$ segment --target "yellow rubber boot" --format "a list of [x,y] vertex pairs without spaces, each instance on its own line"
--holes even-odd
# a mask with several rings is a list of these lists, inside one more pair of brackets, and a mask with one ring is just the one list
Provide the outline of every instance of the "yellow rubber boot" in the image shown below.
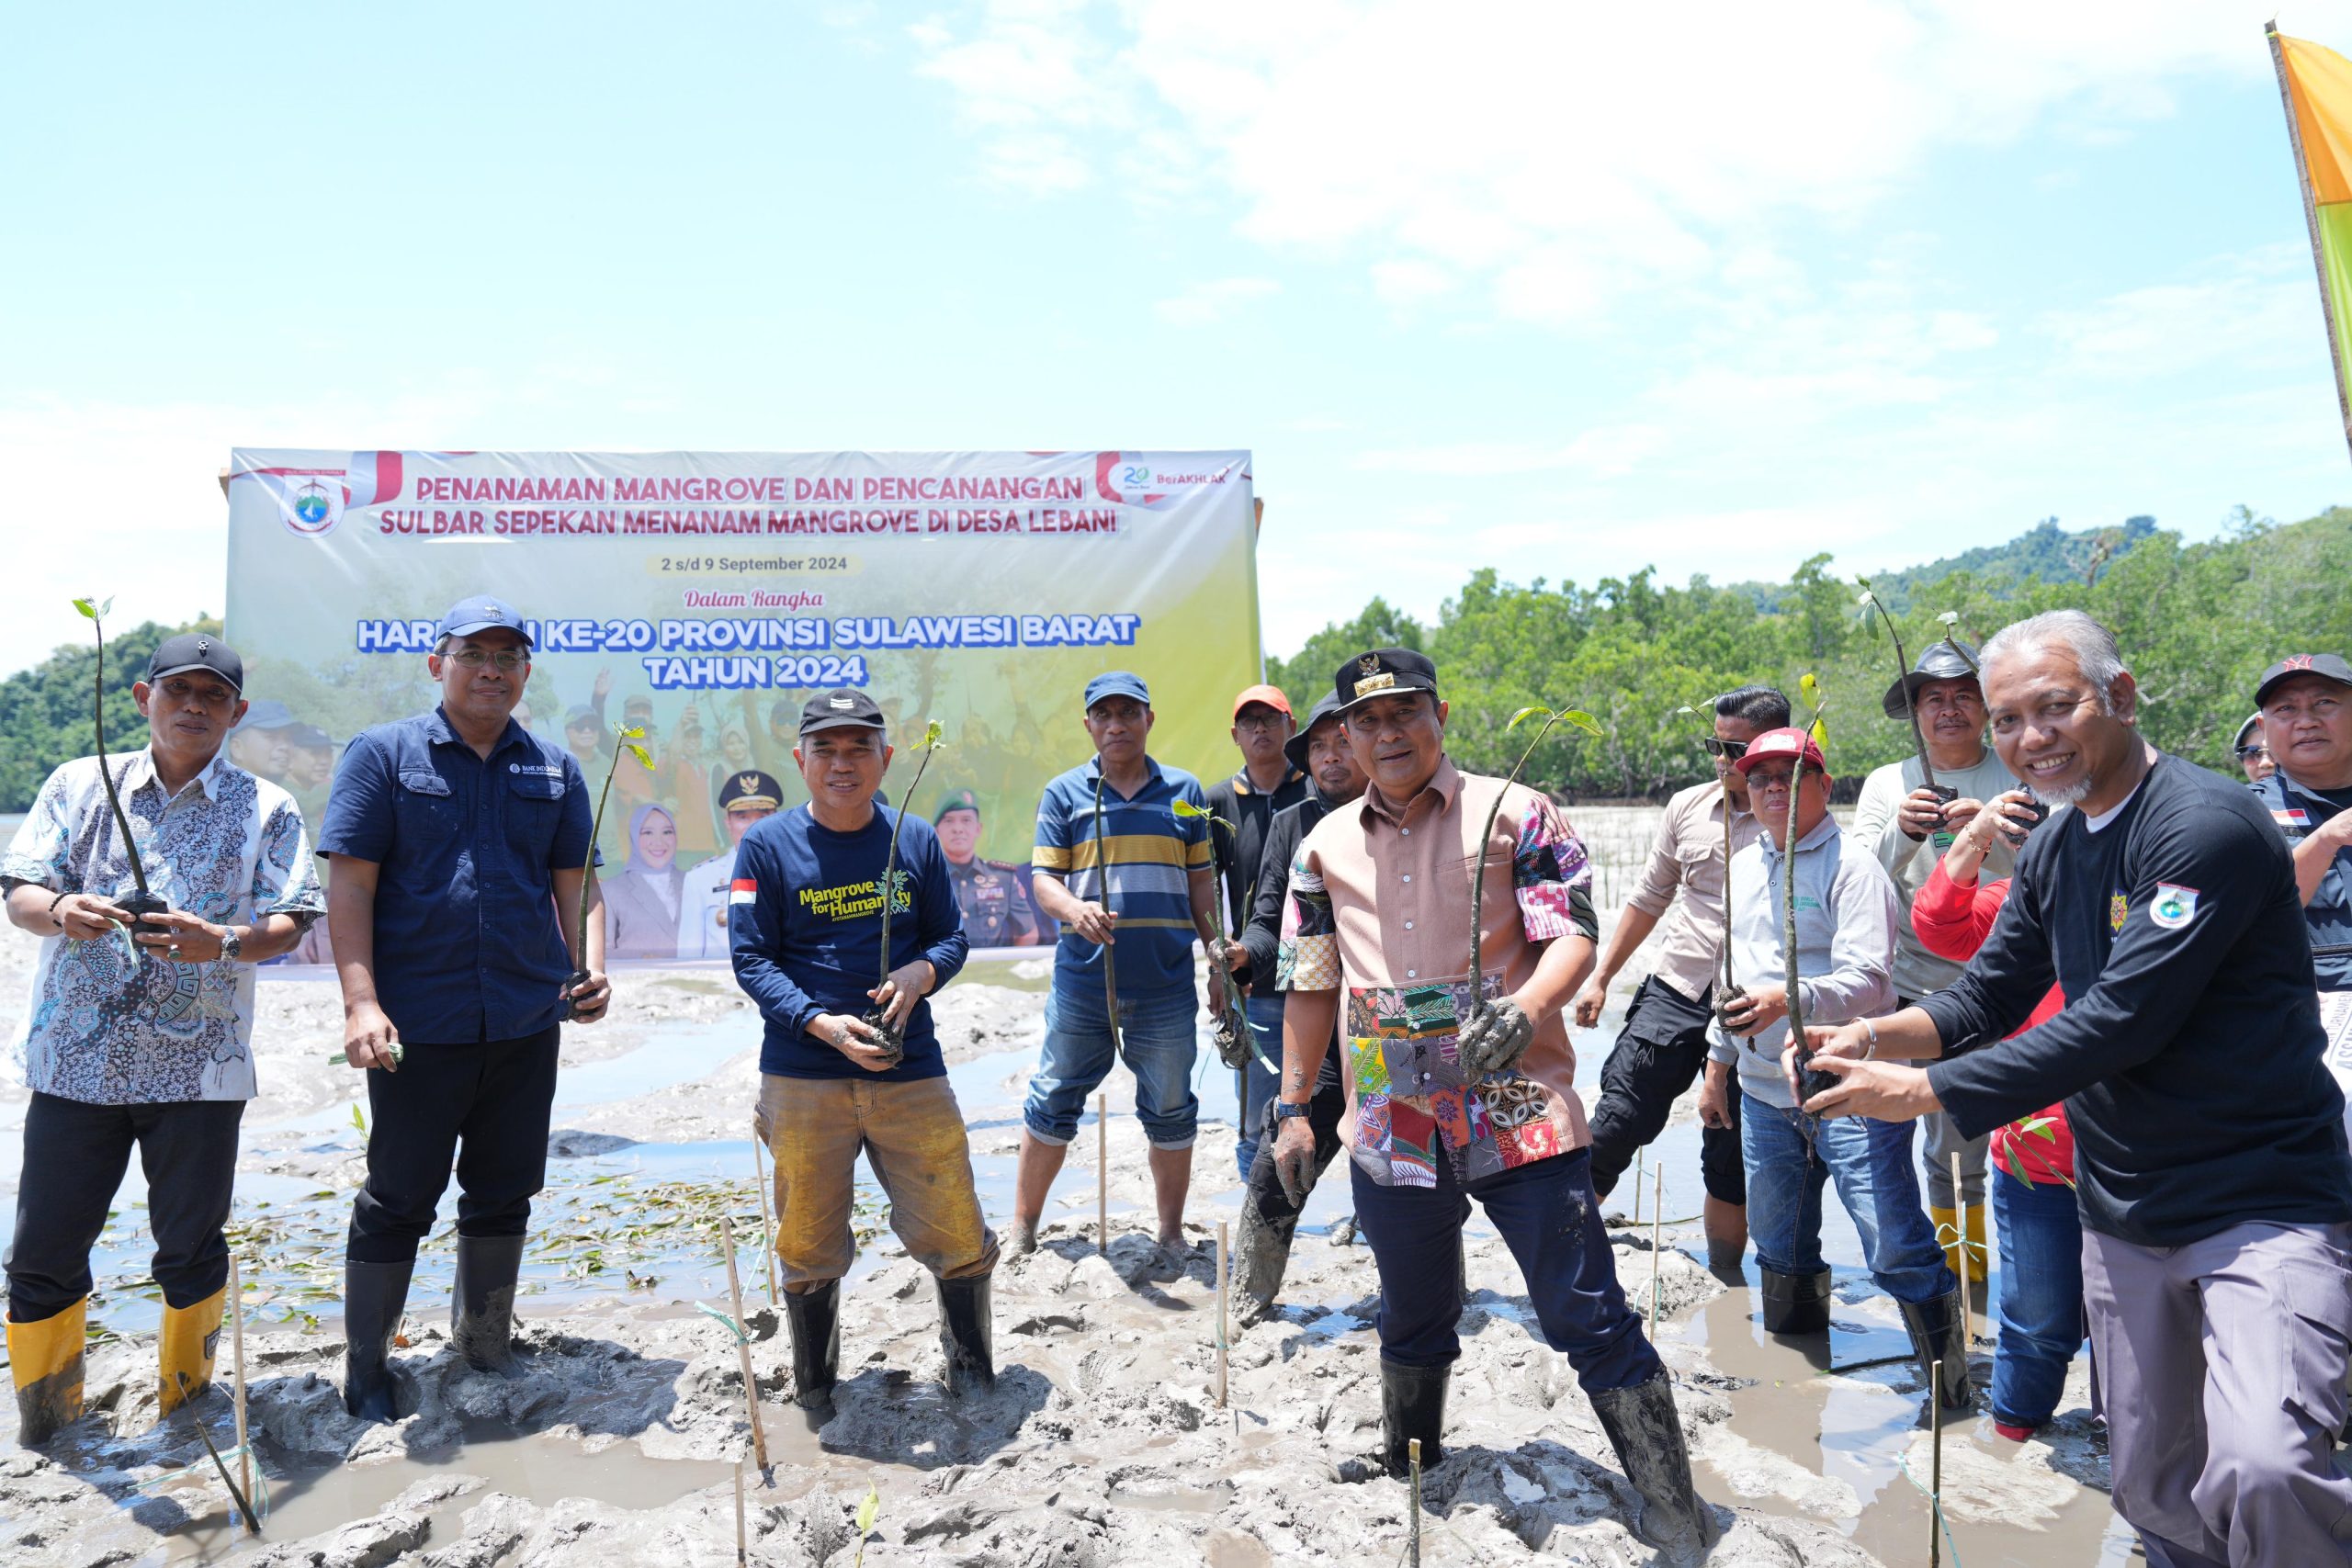
[[183,1309],[165,1305],[158,1342],[160,1413],[166,1416],[207,1387],[211,1380],[225,1307],[225,1285],[202,1301]]
[[19,1443],[29,1448],[44,1444],[58,1429],[78,1418],[83,1412],[86,1298],[48,1318],[32,1323],[7,1322],[6,1337],[19,1411]]
[[1956,1279],[1965,1280],[1960,1251],[1960,1237],[1957,1210],[1952,1207],[1939,1207],[1930,1205],[1928,1214],[1937,1242],[1943,1251],[1948,1267],[1952,1270]]
[[1967,1247],[1968,1280],[1973,1283],[1985,1283],[1989,1274],[1989,1255],[1987,1247],[1987,1219],[1988,1204],[1980,1202],[1970,1206],[1967,1211]]

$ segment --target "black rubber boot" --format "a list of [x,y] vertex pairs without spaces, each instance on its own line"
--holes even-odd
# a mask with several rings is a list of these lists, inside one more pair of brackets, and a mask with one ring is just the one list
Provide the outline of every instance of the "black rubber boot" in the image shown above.
[[[1961,1292],[1956,1289],[1923,1303],[1898,1303],[1917,1356],[1924,1384],[1933,1385],[1934,1394],[1946,1411],[1964,1411],[1973,1407],[1973,1398],[1969,1371],[1965,1311]],[[1939,1359],[1943,1367],[1939,1384],[1935,1377],[1933,1368]]]
[[1262,1211],[1253,1174],[1252,1188],[1243,1201],[1232,1267],[1235,1318],[1241,1326],[1248,1327],[1271,1317],[1287,1267],[1298,1217],[1295,1211],[1289,1211],[1277,1188],[1273,1205],[1280,1213],[1271,1219]]
[[1785,1274],[1767,1269],[1761,1270],[1762,1327],[1772,1335],[1798,1336],[1822,1333],[1828,1327],[1833,1272],[1826,1268],[1811,1274]]
[[1425,1473],[1444,1461],[1442,1437],[1450,1367],[1417,1368],[1399,1365],[1383,1357],[1380,1362],[1383,1397],[1384,1461],[1389,1475],[1402,1479],[1408,1474],[1409,1439],[1419,1439],[1421,1468]]
[[1641,1384],[1590,1393],[1590,1401],[1627,1477],[1645,1503],[1636,1533],[1648,1544],[1670,1552],[1690,1552],[1711,1545],[1716,1533],[1711,1509],[1696,1495],[1684,1435],[1673,1400],[1668,1375],[1661,1369]]
[[794,1401],[801,1409],[831,1413],[839,1361],[839,1280],[823,1281],[807,1292],[786,1291],[785,1297],[794,1359]]
[[992,1353],[991,1275],[934,1280],[941,1314],[941,1343],[945,1360],[944,1386],[952,1396],[993,1391],[995,1384]]
[[397,1419],[395,1379],[389,1357],[401,1324],[413,1263],[381,1263],[347,1260],[345,1269],[346,1352],[345,1402],[348,1414],[365,1420],[390,1422]]
[[452,1347],[476,1371],[507,1374],[514,1371],[512,1341],[514,1300],[526,1238],[522,1236],[462,1236],[458,1237],[451,1310]]

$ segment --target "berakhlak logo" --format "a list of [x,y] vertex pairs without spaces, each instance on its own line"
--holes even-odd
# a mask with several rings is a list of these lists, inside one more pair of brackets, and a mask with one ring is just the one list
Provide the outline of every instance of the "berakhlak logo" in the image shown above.
[[394,450],[350,453],[343,468],[285,467],[245,469],[232,475],[232,479],[250,479],[261,485],[276,501],[288,530],[301,536],[319,537],[333,532],[347,509],[373,507],[398,498],[403,483],[402,454]]
[[1155,506],[1170,499],[1166,493],[1146,493],[1154,480],[1153,469],[1148,463],[1131,459],[1124,453],[1114,451],[1097,453],[1095,479],[1097,491],[1102,499],[1118,504]]

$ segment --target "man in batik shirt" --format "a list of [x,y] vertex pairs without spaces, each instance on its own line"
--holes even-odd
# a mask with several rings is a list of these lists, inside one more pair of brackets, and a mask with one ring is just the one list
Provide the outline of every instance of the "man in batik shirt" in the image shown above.
[[[1711,1515],[1696,1496],[1668,1375],[1621,1292],[1589,1178],[1589,1140],[1563,1010],[1593,964],[1595,930],[1586,852],[1557,807],[1532,789],[1457,771],[1443,753],[1446,713],[1431,662],[1411,650],[1383,648],[1348,660],[1334,681],[1351,750],[1371,782],[1360,802],[1331,812],[1304,840],[1294,862],[1276,978],[1288,996],[1275,1160],[1287,1186],[1306,1186],[1315,1153],[1306,1113],[1344,991],[1348,1142],[1358,1218],[1381,1275],[1380,1335],[1385,1462],[1401,1474],[1413,1438],[1425,1466],[1440,1462],[1445,1386],[1459,1348],[1461,1228],[1476,1198],[1519,1261],[1543,1338],[1567,1356],[1645,1506],[1642,1532],[1658,1546],[1695,1546],[1711,1535]],[[1468,975],[1473,866],[1484,875],[1476,978]]]

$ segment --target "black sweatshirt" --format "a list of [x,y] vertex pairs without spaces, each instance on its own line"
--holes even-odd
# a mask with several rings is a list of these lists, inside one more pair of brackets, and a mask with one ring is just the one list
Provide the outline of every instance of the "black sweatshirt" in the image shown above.
[[[1969,1137],[2064,1099],[2075,1142],[2077,1192],[2086,1226],[2138,1246],[2182,1246],[2245,1221],[2323,1224],[2352,1220],[2352,1154],[2347,1154],[2342,1097],[2324,1063],[2311,947],[2287,850],[2267,814],[2244,785],[2171,755],[2159,755],[2131,801],[2096,834],[2079,810],[2058,815],[2019,852],[2011,892],[1986,942],[1957,982],[1922,1002],[1946,1044],[1962,1051],[1927,1068],[1935,1093]],[[2007,1039],[2054,982],[2063,986],[2066,1007],[2046,1022]]]
[[[1235,826],[1232,830],[1212,824],[1211,839],[1227,904],[1227,931],[1238,935],[1250,918],[1263,877],[1261,873],[1264,847],[1272,818],[1309,798],[1313,792],[1307,774],[1293,769],[1272,794],[1259,793],[1250,782],[1246,770],[1206,789],[1209,810]],[[1286,880],[1288,863],[1286,856],[1280,867]]]

